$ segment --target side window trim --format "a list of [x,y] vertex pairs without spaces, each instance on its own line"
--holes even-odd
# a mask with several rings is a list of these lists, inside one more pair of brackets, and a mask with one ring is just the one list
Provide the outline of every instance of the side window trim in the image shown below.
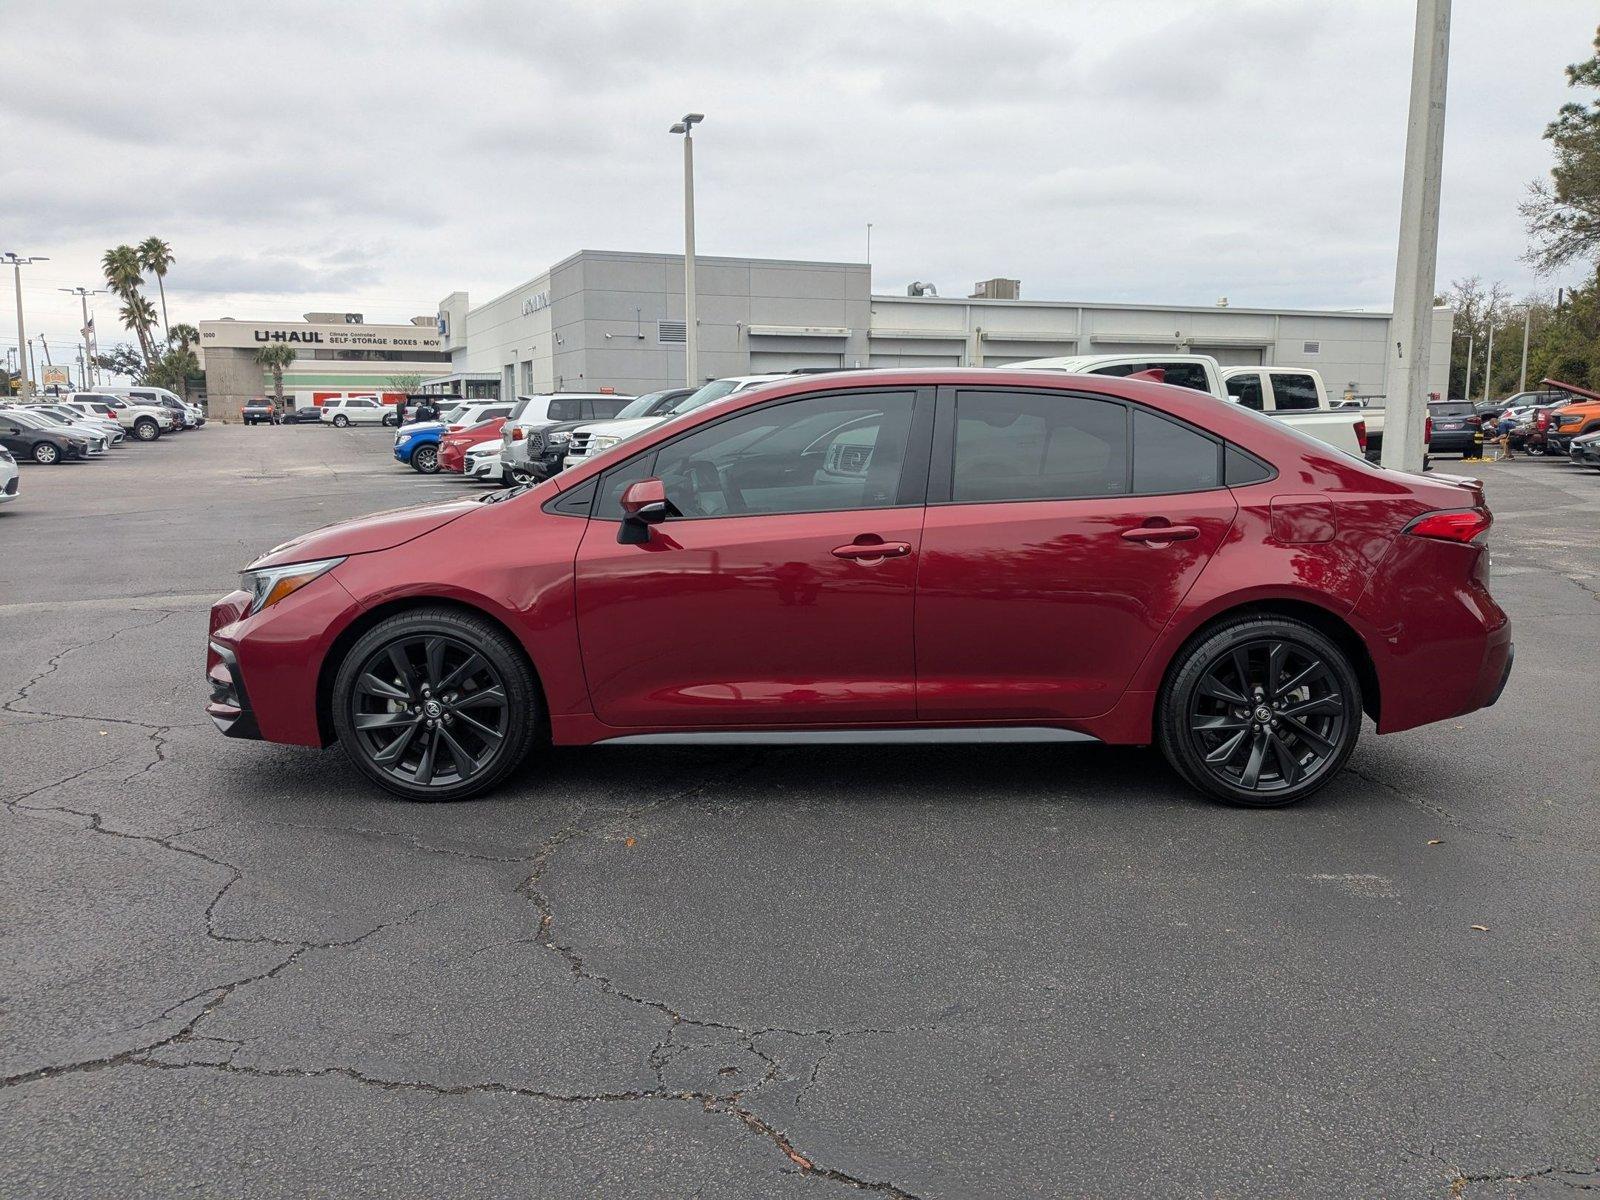
[[[590,511],[592,520],[618,520],[597,514],[599,498],[605,494],[607,481],[617,473],[647,455],[653,458],[688,437],[700,434],[726,421],[771,407],[807,400],[887,393],[901,394],[910,391],[913,395],[912,416],[895,505],[871,509],[832,509],[823,511],[874,511],[920,506],[927,502],[929,449],[933,434],[935,399],[933,387],[900,387],[854,388],[784,397],[721,415],[714,420],[699,424],[618,464],[601,474]],[[730,514],[716,518],[692,517],[673,520],[723,519],[742,516],[803,515],[799,513],[771,514]]]
[[[1217,434],[1155,408],[1113,396],[1082,391],[1060,391],[1044,388],[986,384],[982,385],[943,385],[938,388],[926,503],[930,506],[1014,503],[1072,503],[1084,500],[1133,499],[1143,496],[1177,495],[1226,490],[1226,440]],[[1052,499],[953,500],[956,392],[962,392],[1032,392],[1065,398],[1083,399],[1121,405],[1125,411],[1127,453],[1125,457],[1125,492]],[[1171,492],[1134,492],[1133,487],[1134,458],[1137,452],[1134,437],[1134,412],[1143,412],[1167,421],[1213,442],[1216,448],[1218,483],[1211,487]]]

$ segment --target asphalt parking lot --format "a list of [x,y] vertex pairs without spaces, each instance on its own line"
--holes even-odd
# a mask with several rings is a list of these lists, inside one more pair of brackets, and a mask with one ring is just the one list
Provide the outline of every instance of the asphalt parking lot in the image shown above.
[[5,804],[0,881],[0,1195],[823,1196],[863,1189],[887,1196],[1540,1196],[1600,1185],[1600,658],[1600,476],[1553,460],[1477,465],[1495,509],[1495,590],[1516,624],[1517,668],[1498,707],[1445,725],[1363,741],[1344,775],[1307,804],[1280,812],[1229,811],[1188,793],[1154,752],[1067,747],[728,750],[594,749],[549,753],[494,799],[446,806],[403,805],[366,786],[340,755],[223,740],[202,716],[205,611],[250,557],[294,533],[352,515],[472,489],[394,465],[387,430],[227,426],[120,448],[105,462],[23,470],[22,499],[0,512],[0,797]]

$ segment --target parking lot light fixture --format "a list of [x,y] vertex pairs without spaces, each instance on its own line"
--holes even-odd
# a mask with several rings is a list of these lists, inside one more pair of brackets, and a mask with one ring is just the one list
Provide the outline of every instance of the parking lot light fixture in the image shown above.
[[704,114],[688,113],[670,127],[669,132],[683,136],[684,162],[685,263],[685,291],[684,310],[685,332],[685,386],[696,387],[702,382],[698,377],[696,315],[694,198],[693,191],[693,127],[704,120]]
[[19,396],[24,401],[31,399],[33,387],[31,373],[28,367],[27,347],[28,343],[25,328],[20,272],[21,266],[36,262],[49,261],[45,256],[22,256],[13,250],[0,255],[0,262],[8,263],[14,267],[19,355],[21,366],[19,381]]

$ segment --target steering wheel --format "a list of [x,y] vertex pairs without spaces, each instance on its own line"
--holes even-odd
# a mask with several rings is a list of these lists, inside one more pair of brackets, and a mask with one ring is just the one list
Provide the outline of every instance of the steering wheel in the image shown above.
[[728,512],[746,512],[746,506],[741,490],[729,480],[723,470],[708,459],[691,459],[685,463],[684,470],[697,494],[704,492],[714,492],[722,496]]

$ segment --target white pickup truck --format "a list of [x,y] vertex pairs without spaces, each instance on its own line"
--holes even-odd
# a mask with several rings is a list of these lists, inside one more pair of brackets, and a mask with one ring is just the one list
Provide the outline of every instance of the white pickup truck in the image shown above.
[[1266,366],[1223,367],[1210,355],[1174,353],[1157,355],[1087,355],[1037,359],[1007,364],[1002,369],[1060,370],[1074,373],[1125,376],[1159,373],[1161,382],[1205,392],[1225,402],[1239,403],[1283,421],[1303,433],[1360,457],[1365,451],[1365,428],[1359,412],[1331,408],[1318,372],[1307,368]]

